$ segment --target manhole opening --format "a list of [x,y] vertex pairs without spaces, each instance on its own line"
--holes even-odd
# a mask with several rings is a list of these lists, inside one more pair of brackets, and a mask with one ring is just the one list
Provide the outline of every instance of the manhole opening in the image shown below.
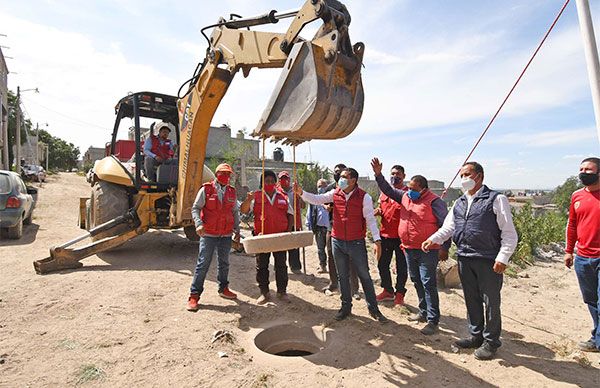
[[318,353],[324,349],[328,343],[327,339],[328,335],[331,330],[325,330],[320,327],[302,327],[290,324],[286,324],[272,327],[264,330],[256,336],[254,342],[258,349],[266,353],[278,356],[287,357],[305,357]]

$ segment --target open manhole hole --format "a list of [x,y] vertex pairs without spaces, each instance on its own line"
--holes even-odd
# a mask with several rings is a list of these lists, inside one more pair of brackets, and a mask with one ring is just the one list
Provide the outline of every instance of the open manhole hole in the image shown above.
[[256,336],[254,340],[256,347],[262,351],[273,355],[287,357],[303,357],[315,354],[323,350],[328,344],[331,331],[320,327],[305,327],[289,324],[285,324],[265,329]]

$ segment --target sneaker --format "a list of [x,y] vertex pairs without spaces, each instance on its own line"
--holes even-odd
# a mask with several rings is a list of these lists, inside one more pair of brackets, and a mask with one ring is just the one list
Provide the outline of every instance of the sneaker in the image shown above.
[[277,294],[277,298],[283,302],[285,302],[290,303],[291,301],[287,293],[283,292],[283,293],[278,292]]
[[351,315],[351,310],[343,309],[342,307],[337,313],[334,318],[336,319],[334,320],[340,321],[345,319],[349,316]]
[[590,352],[600,352],[600,349],[597,348],[594,341],[590,339],[591,340],[580,342],[578,343],[578,347],[581,351]]
[[219,295],[224,298],[227,299],[237,299],[237,295],[234,293],[230,291],[228,287],[225,287],[223,290],[219,291]]
[[438,325],[431,322],[429,322],[419,331],[424,335],[432,335],[437,333],[439,329],[438,330]]
[[372,318],[383,324],[384,324],[390,321],[378,310],[376,311],[370,311],[369,314]]
[[468,338],[463,338],[458,340],[454,342],[454,345],[460,348],[466,349],[473,348],[471,349],[476,349],[480,347],[483,343],[483,338],[471,337],[466,337]]
[[394,299],[394,305],[404,306],[404,299],[405,293],[400,292],[396,292]]
[[420,322],[422,323],[426,322],[426,317],[420,314],[420,313],[416,313],[411,315],[406,319],[411,322]]
[[377,302],[388,301],[393,301],[394,299],[394,294],[384,289],[381,293],[376,296],[376,298]]
[[291,272],[294,274],[302,274],[302,270],[300,269],[291,269]]
[[199,294],[190,294],[189,299],[188,297],[187,310],[189,311],[196,312],[199,308],[199,303],[198,305],[199,297],[200,297]]
[[319,274],[329,273],[328,272],[326,265],[320,265],[320,266],[317,271],[318,275]]
[[262,294],[257,298],[256,303],[259,305],[263,305],[267,303],[270,299],[270,294],[271,293],[267,292]]
[[361,299],[361,296],[359,292],[357,292],[352,295],[353,299],[358,301],[359,300]]
[[488,343],[489,342],[484,342],[480,347],[475,350],[474,355],[476,359],[481,360],[489,360],[493,359],[497,350],[497,348],[495,348]]

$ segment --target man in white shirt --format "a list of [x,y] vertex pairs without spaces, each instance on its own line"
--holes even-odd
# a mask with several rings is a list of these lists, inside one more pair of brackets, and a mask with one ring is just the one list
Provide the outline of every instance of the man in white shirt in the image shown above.
[[374,287],[369,271],[365,238],[367,226],[371,232],[375,243],[376,254],[379,259],[381,248],[381,241],[376,219],[375,220],[372,197],[357,185],[358,173],[354,168],[346,168],[341,173],[337,188],[326,193],[318,195],[305,192],[295,183],[294,188],[295,192],[305,201],[314,205],[320,205],[333,202],[333,215],[332,238],[333,255],[338,274],[338,279],[341,295],[341,308],[335,317],[336,320],[343,320],[351,314],[352,300],[350,281],[350,263],[354,264],[362,285],[370,315],[383,324],[388,321],[378,309]]
[[440,244],[452,237],[457,247],[459,270],[466,305],[470,336],[456,341],[455,345],[462,348],[476,348],[474,355],[478,360],[491,360],[500,346],[501,322],[501,291],[503,280],[503,274],[516,247],[518,238],[513,222],[510,206],[507,197],[483,185],[484,173],[483,168],[478,162],[467,162],[461,169],[460,175],[465,194],[456,201],[452,209],[448,214],[441,228],[422,244],[422,250],[427,251],[432,244]]

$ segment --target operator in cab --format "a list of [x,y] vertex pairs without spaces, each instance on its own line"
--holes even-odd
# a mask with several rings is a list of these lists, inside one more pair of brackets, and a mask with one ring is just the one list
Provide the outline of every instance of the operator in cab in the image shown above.
[[146,177],[153,182],[157,182],[157,167],[162,164],[168,165],[177,163],[177,161],[174,157],[175,153],[175,145],[173,141],[169,139],[169,135],[174,128],[173,124],[162,121],[155,125],[155,128],[158,132],[158,136],[154,135],[152,129],[150,131],[150,135],[146,140],[144,144],[144,150],[145,160],[144,164]]

